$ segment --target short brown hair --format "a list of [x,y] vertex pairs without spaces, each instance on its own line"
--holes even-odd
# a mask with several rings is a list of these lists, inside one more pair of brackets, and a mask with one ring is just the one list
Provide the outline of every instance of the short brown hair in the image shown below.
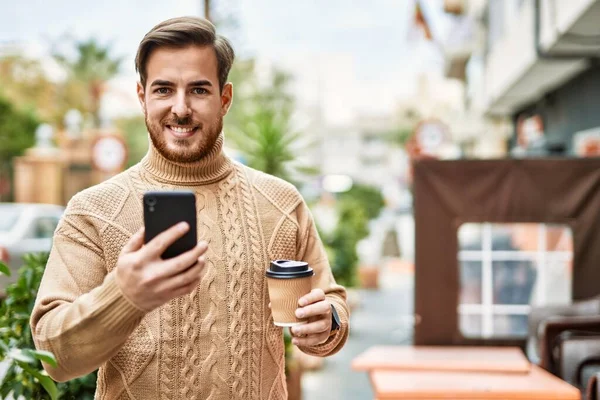
[[218,64],[218,71],[219,87],[222,92],[235,57],[234,51],[230,43],[225,37],[216,34],[215,26],[209,21],[205,19],[196,17],[179,17],[166,20],[160,23],[150,30],[144,37],[140,43],[136,56],[135,63],[136,72],[139,73],[142,86],[145,87],[147,76],[146,65],[149,57],[153,50],[162,47],[173,47],[180,48],[192,45],[203,46],[212,46],[215,51]]

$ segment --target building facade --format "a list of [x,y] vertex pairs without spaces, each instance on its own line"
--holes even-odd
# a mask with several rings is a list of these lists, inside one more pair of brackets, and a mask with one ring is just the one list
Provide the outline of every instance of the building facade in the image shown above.
[[487,39],[485,43],[483,103],[487,115],[510,118],[512,130],[509,146],[513,155],[518,156],[591,156],[600,155],[598,148],[600,133],[600,115],[597,111],[600,104],[600,68],[597,60],[600,55],[600,36],[597,31],[600,18],[600,0],[559,1],[555,0],[519,0],[487,1],[485,13],[487,22]]

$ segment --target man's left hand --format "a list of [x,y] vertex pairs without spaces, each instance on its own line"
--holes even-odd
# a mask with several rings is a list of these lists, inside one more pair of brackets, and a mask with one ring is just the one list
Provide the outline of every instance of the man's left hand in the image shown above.
[[296,311],[297,318],[308,318],[308,323],[292,327],[290,330],[292,337],[292,343],[297,346],[313,346],[326,342],[329,336],[332,325],[331,304],[325,295],[322,289],[313,289],[310,293],[300,298],[298,302],[299,307]]

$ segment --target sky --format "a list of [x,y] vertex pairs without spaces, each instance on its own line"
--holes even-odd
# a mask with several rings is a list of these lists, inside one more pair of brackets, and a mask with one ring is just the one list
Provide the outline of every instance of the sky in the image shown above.
[[[441,58],[427,45],[423,45],[409,25],[414,0],[372,0],[360,2],[341,0],[291,2],[278,0],[213,0],[214,7],[222,14],[230,14],[237,22],[235,27],[225,26],[222,32],[231,39],[239,57],[256,57],[262,65],[277,65],[286,69],[295,76],[292,90],[303,107],[322,107],[328,122],[339,125],[350,124],[357,113],[382,114],[393,112],[399,99],[410,97],[414,91],[417,73],[421,71],[439,71]],[[38,57],[47,54],[51,46],[64,46],[67,38],[86,39],[93,35],[102,43],[111,45],[115,56],[125,57],[122,72],[111,84],[110,92],[103,106],[109,116],[139,112],[135,96],[136,77],[133,65],[134,54],[142,37],[154,25],[167,18],[185,15],[203,15],[203,0],[175,0],[171,1],[141,0],[91,2],[74,0],[0,0],[0,45],[15,44],[25,47],[30,55]]]

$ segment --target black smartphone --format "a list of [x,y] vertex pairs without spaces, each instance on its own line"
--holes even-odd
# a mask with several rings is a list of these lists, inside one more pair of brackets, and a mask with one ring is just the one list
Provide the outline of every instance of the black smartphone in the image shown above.
[[145,243],[147,243],[159,234],[180,222],[184,221],[188,223],[190,228],[187,233],[171,245],[161,256],[164,259],[172,258],[192,249],[197,245],[197,221],[195,193],[188,191],[151,191],[145,193],[143,197],[145,233]]

